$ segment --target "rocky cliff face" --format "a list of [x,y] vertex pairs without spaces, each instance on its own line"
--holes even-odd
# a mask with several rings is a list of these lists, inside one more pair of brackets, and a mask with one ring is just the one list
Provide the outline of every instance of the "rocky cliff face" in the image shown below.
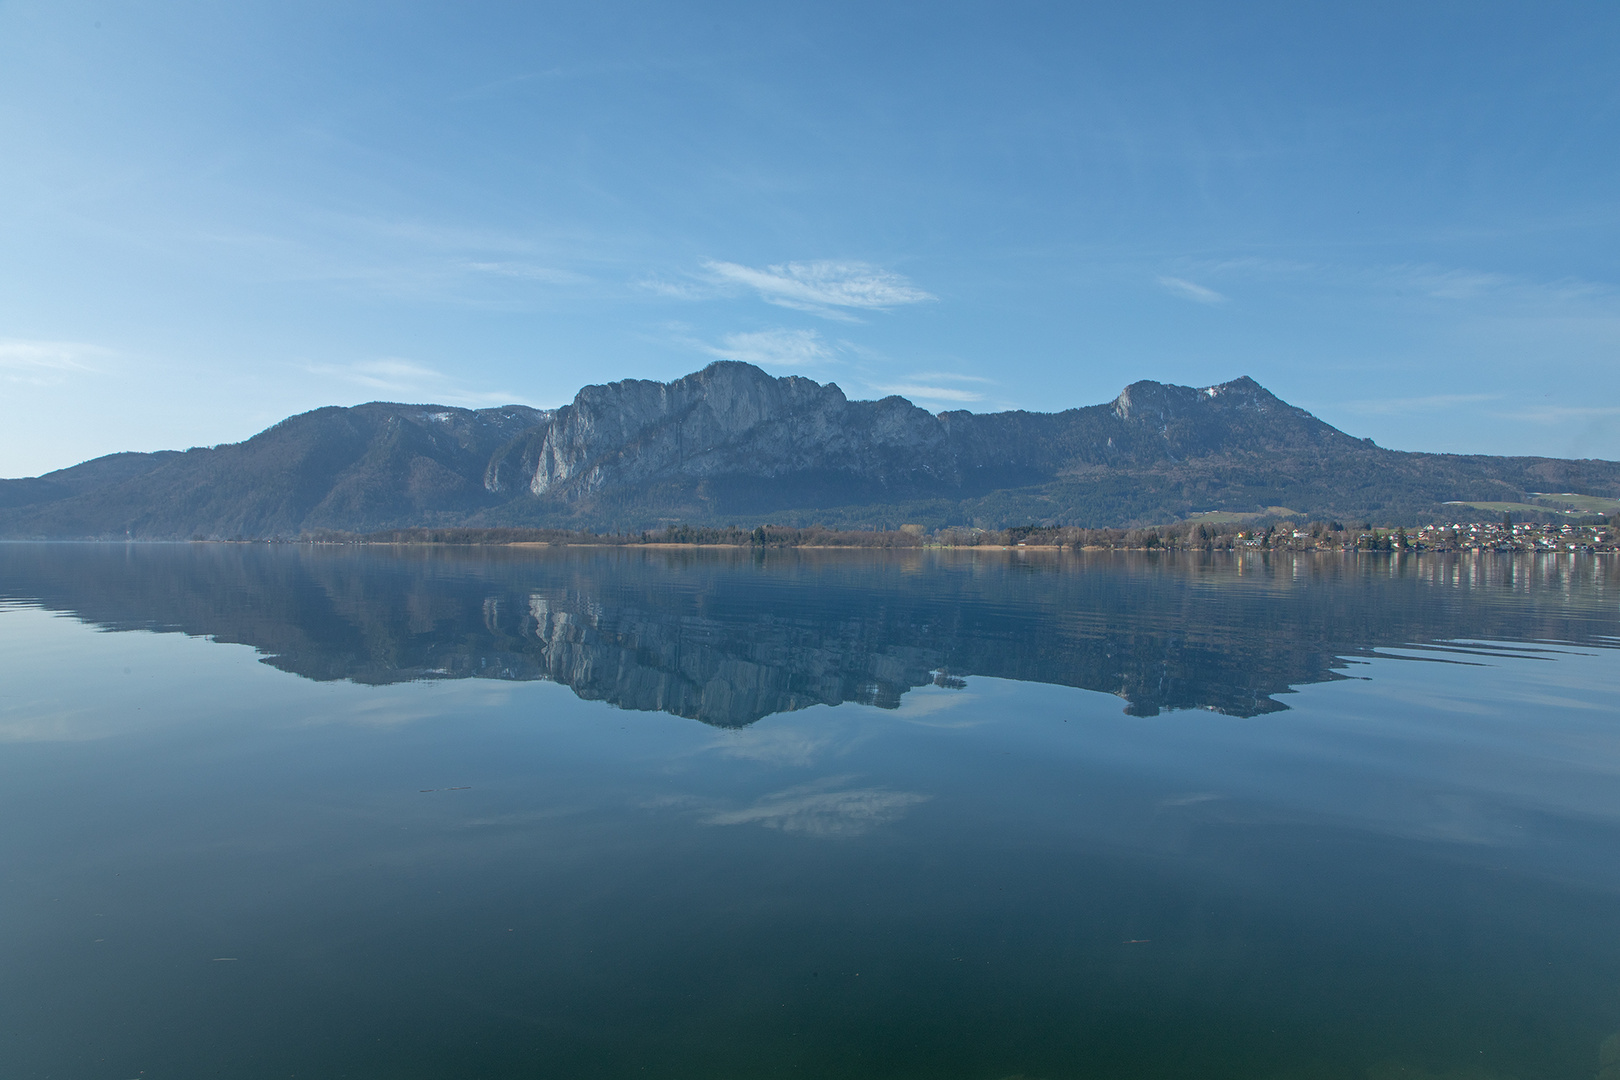
[[770,484],[783,497],[802,492],[800,505],[814,505],[823,489],[835,488],[835,502],[972,493],[1052,478],[1076,462],[1140,464],[1285,440],[1356,447],[1356,441],[1279,400],[1248,378],[1201,389],[1140,382],[1128,387],[1113,404],[1055,414],[955,412],[933,415],[898,397],[852,403],[837,386],[797,377],[773,378],[750,364],[723,361],[675,382],[626,381],[585,388],[549,421],[499,453],[484,477],[488,491],[511,494],[522,485],[537,498],[570,504],[599,494],[661,488],[666,498],[698,489],[727,490],[735,500],[748,484]]
[[513,470],[506,466],[515,457],[510,450],[485,478],[490,491],[509,491],[515,479],[525,477],[530,494],[567,503],[605,491],[642,488],[655,483],[682,490],[703,481],[838,479],[862,489],[908,492],[951,482],[956,476],[939,468],[948,457],[943,432],[934,416],[897,396],[874,402],[850,402],[839,387],[794,376],[776,379],[748,363],[722,362],[668,384],[635,379],[585,388],[549,422],[520,441]]

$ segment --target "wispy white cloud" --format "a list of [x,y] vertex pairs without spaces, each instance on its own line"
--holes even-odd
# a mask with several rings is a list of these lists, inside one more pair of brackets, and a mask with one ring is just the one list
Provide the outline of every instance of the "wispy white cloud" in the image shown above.
[[574,285],[590,283],[591,279],[587,276],[570,271],[520,262],[504,261],[469,261],[462,264],[466,270],[476,273],[560,285]]
[[57,383],[70,376],[96,372],[95,361],[112,355],[111,350],[79,342],[40,340],[0,339],[0,379],[9,382],[33,385],[47,385]]
[[1215,260],[1186,260],[1181,264],[1188,272],[1221,276],[1231,274],[1256,278],[1300,278],[1320,275],[1329,269],[1321,264],[1298,260],[1251,256],[1242,256]]
[[414,250],[447,253],[502,252],[516,254],[533,253],[538,245],[532,236],[507,231],[412,219],[387,218],[342,214],[320,214],[314,219],[337,233],[364,236],[400,244]]
[[547,69],[513,75],[481,83],[448,96],[450,101],[464,101],[500,95],[539,81],[550,81],[557,77],[560,69]]
[[946,372],[922,372],[909,376],[910,379],[921,380],[969,383],[996,385],[996,380],[985,377],[965,374]]
[[1212,305],[1226,303],[1229,298],[1214,290],[1183,278],[1168,276],[1160,276],[1156,279],[1159,285],[1177,296],[1199,303]]
[[1547,424],[1559,424],[1574,421],[1620,416],[1620,406],[1573,406],[1537,405],[1514,411],[1494,413],[1498,418],[1515,419]]
[[956,403],[970,403],[984,400],[984,394],[975,391],[952,387],[946,387],[909,382],[894,384],[871,384],[871,389],[884,394],[896,394],[909,399]]
[[323,373],[338,375],[360,385],[381,389],[418,386],[446,381],[446,376],[434,369],[412,361],[396,358],[383,358],[374,360],[362,361],[340,368],[312,368]]
[[416,398],[424,402],[472,407],[484,407],[515,403],[518,397],[507,391],[481,391],[465,388],[450,376],[431,367],[408,359],[386,357],[339,365],[308,365],[307,370],[314,374],[336,378],[383,394],[394,399]]
[[1475,299],[1517,285],[1516,280],[1506,275],[1459,269],[1442,270],[1430,268],[1411,269],[1403,268],[1396,276],[1405,278],[1407,287],[1435,298],[1461,300]]
[[1350,412],[1363,415],[1400,415],[1443,411],[1461,405],[1473,404],[1500,399],[1502,394],[1441,394],[1435,395],[1394,398],[1354,400],[1344,403],[1343,407]]
[[1324,276],[1366,285],[1407,298],[1461,302],[1484,301],[1492,306],[1492,315],[1511,313],[1516,316],[1606,312],[1612,315],[1618,294],[1613,285],[1574,278],[1539,280],[1524,276],[1472,268],[1404,264],[1336,274],[1325,268]]
[[1419,263],[1372,265],[1291,262],[1276,260],[1241,258],[1224,260],[1183,260],[1174,265],[1179,276],[1159,278],[1160,285],[1190,299],[1210,301],[1201,291],[1226,298],[1196,281],[1262,280],[1270,287],[1335,292],[1363,304],[1380,303],[1420,314],[1436,332],[1447,334],[1477,356],[1519,353],[1520,360],[1538,355],[1569,355],[1572,348],[1592,353],[1620,346],[1620,284],[1573,277],[1545,279],[1486,268]]
[[596,283],[586,275],[544,265],[513,260],[420,257],[415,256],[312,267],[305,278],[416,301],[493,310],[526,311],[559,288],[576,290]]
[[[210,231],[187,234],[185,241],[210,249],[226,249],[235,272],[273,280],[317,283],[389,296],[458,306],[502,310],[526,310],[557,290],[604,289],[602,278],[589,273],[604,262],[585,237],[552,232],[515,232],[420,220],[317,212],[306,220],[307,228],[279,233],[252,230]],[[609,273],[617,279],[622,273],[616,268]]]
[[746,808],[712,813],[703,819],[705,824],[716,825],[756,824],[765,827],[820,836],[845,836],[858,835],[897,820],[913,807],[928,800],[929,795],[878,788],[858,788],[847,786],[852,777],[832,777],[767,795]]
[[773,329],[754,332],[743,332],[724,335],[720,346],[701,344],[703,351],[721,358],[763,365],[798,366],[827,362],[835,358],[834,352],[814,330]]
[[912,284],[906,277],[868,263],[820,260],[770,265],[762,269],[725,261],[710,260],[702,266],[712,283],[752,288],[766,302],[835,319],[853,321],[852,311],[884,311],[899,306],[932,301],[938,298]]
[[672,299],[692,301],[715,299],[724,292],[713,283],[693,280],[672,280],[665,278],[643,278],[635,282],[636,286]]
[[1327,288],[1362,290],[1420,300],[1485,301],[1518,309],[1560,309],[1573,305],[1611,307],[1620,294],[1613,284],[1570,277],[1548,280],[1474,267],[1416,263],[1376,265],[1298,261],[1272,258],[1240,257],[1225,259],[1189,259],[1176,262],[1178,276],[1159,277],[1158,284],[1193,299],[1203,299],[1206,291],[1223,300],[1227,297],[1195,282],[1192,278],[1278,282]]
[[642,63],[612,62],[608,63],[581,63],[521,73],[478,84],[448,96],[451,101],[471,100],[508,94],[536,83],[558,82],[597,78],[613,78],[632,72],[645,75],[648,66]]

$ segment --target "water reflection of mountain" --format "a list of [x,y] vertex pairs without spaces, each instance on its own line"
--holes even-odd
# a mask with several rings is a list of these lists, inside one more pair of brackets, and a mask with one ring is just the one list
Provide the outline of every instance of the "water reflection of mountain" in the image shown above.
[[892,708],[911,687],[981,675],[1117,693],[1137,716],[1194,706],[1245,716],[1285,708],[1273,698],[1292,686],[1342,677],[1343,659],[1385,646],[1459,639],[1614,641],[1620,566],[1585,556],[1104,555],[793,552],[746,553],[661,550],[358,549],[251,545],[13,545],[0,545],[0,598],[35,603],[107,628],[176,631],[255,646],[274,667],[307,677],[377,684],[424,678],[551,679],[587,698],[738,727],[775,712],[849,701]]

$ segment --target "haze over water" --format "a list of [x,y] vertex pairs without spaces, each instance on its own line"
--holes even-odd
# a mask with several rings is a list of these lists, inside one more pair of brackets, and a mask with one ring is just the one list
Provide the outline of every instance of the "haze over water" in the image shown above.
[[367,549],[250,545],[0,545],[0,1056],[6,1076],[209,1077],[625,1076],[1491,1078],[1596,1077],[1620,1005],[1620,565],[1588,556],[1138,555]]

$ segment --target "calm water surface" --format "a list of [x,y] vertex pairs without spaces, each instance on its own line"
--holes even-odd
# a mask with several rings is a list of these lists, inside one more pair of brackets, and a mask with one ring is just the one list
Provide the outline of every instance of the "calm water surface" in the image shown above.
[[1100,556],[570,550],[513,551],[0,544],[0,1075],[9,1078],[553,1077],[1210,1078],[1620,1080],[1620,992],[1620,562],[1585,556]]

